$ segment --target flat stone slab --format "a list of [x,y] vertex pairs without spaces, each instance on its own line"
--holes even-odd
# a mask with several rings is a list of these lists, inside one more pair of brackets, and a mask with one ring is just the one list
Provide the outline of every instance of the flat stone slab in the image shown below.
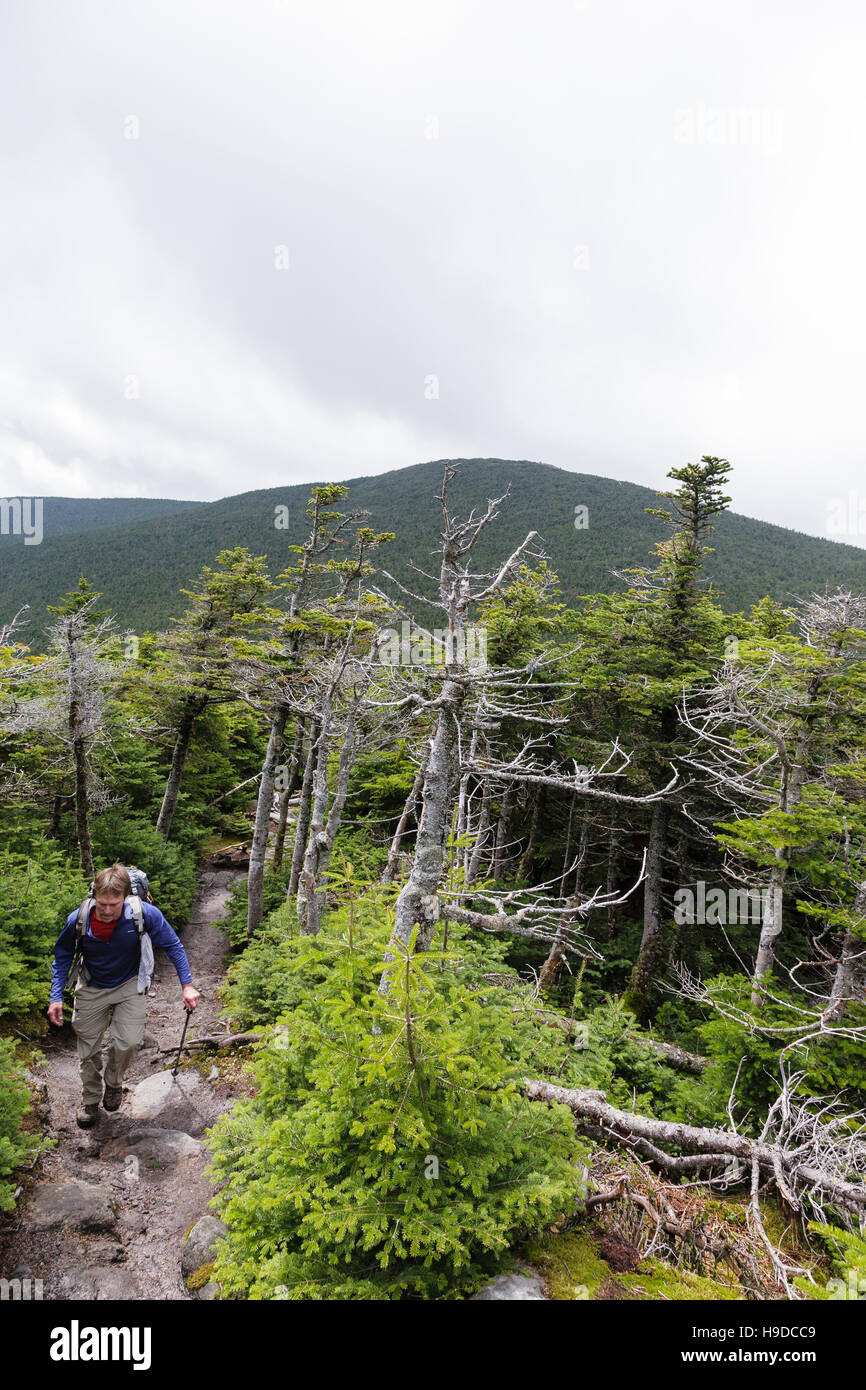
[[63,1226],[86,1232],[113,1231],[116,1225],[116,1216],[108,1191],[104,1186],[78,1181],[54,1181],[40,1184],[35,1190],[28,1212],[28,1224],[35,1230],[45,1230]]
[[178,1073],[176,1079],[168,1069],[146,1078],[135,1087],[130,1096],[129,1113],[133,1119],[145,1121],[158,1121],[166,1127],[184,1131],[191,1135],[201,1135],[211,1121],[209,1117],[213,1102],[211,1090],[197,1071],[187,1070]]
[[204,1148],[202,1142],[183,1131],[157,1128],[140,1128],[132,1131],[124,1137],[112,1140],[104,1145],[102,1151],[103,1156],[120,1158],[135,1157],[143,1164],[164,1167],[176,1165],[200,1154]]
[[499,1275],[488,1285],[475,1294],[470,1301],[546,1301],[543,1283],[539,1275],[534,1270],[523,1273],[515,1273]]
[[108,1300],[130,1300],[143,1299],[145,1295],[137,1278],[132,1272],[121,1267],[113,1266],[84,1266],[63,1277],[64,1291],[69,1299]]

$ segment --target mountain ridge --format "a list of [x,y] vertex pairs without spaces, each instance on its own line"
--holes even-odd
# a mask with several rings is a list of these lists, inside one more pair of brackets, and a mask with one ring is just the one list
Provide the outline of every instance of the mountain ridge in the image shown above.
[[[54,603],[86,573],[123,630],[157,630],[182,613],[188,601],[178,590],[190,586],[204,564],[214,564],[219,550],[245,544],[255,555],[266,555],[272,576],[293,561],[288,546],[303,539],[307,523],[305,508],[312,482],[245,491],[208,502],[173,499],[44,499],[76,507],[75,525],[89,515],[88,525],[74,531],[72,516],[47,516],[43,544],[24,547],[21,536],[6,536],[0,551],[0,623],[26,603],[30,624],[21,638],[37,648],[46,626],[45,604]],[[539,532],[567,602],[583,594],[620,587],[610,572],[652,564],[655,545],[670,529],[643,509],[655,505],[669,482],[663,480],[659,489],[528,460],[442,459],[342,481],[349,490],[342,507],[368,509],[370,526],[397,532],[380,563],[405,581],[411,559],[420,565],[438,542],[438,501],[445,464],[458,466],[448,497],[462,516],[510,488],[510,495],[477,547],[478,568],[493,567],[533,529]],[[709,539],[715,550],[707,559],[707,574],[728,612],[745,608],[766,594],[783,601],[837,584],[866,590],[866,550],[727,511]],[[151,513],[118,521],[101,504],[118,504],[151,504]],[[288,507],[288,529],[275,529],[276,507]],[[576,528],[577,507],[588,508],[588,527]],[[98,545],[89,552],[86,537],[99,533]]]

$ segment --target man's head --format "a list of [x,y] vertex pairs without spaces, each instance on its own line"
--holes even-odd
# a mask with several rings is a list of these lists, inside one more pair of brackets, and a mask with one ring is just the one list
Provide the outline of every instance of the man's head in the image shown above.
[[132,891],[131,879],[126,869],[118,862],[108,868],[101,870],[94,879],[93,894],[95,910],[100,920],[108,922],[115,921],[121,916],[124,900]]

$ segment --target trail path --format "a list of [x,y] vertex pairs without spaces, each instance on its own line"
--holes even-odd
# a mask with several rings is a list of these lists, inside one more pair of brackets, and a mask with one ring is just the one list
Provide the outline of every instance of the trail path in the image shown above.
[[[164,1056],[160,1050],[179,1043],[184,1020],[180,982],[165,953],[157,950],[153,989],[149,997],[144,1044],[125,1075],[124,1098],[120,1110],[110,1115],[101,1108],[93,1130],[78,1129],[75,1114],[81,1099],[75,1038],[70,1025],[71,1007],[65,1006],[63,1030],[41,1044],[46,1060],[39,1073],[47,1088],[42,1110],[45,1129],[58,1143],[40,1160],[10,1222],[0,1229],[0,1276],[42,1279],[44,1299],[189,1299],[181,1274],[180,1260],[184,1234],[202,1215],[213,1214],[207,1205],[215,1187],[202,1175],[208,1159],[203,1133],[247,1088],[238,1071],[206,1080],[199,1069],[181,1066],[167,1101],[151,1116],[133,1114],[135,1084],[174,1065],[175,1056]],[[189,922],[180,935],[202,1000],[190,1019],[186,1040],[227,1031],[218,1017],[217,987],[223,976],[228,937],[216,924],[224,917],[229,888],[238,871],[203,869]],[[209,1061],[204,1064],[205,1077],[214,1072]]]

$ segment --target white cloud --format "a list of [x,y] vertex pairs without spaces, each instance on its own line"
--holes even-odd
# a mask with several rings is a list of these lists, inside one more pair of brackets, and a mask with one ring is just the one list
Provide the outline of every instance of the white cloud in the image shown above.
[[[734,1],[716,14],[673,0],[459,3],[414,8],[394,0],[307,6],[276,0],[118,6],[107,0],[62,7],[37,0],[8,18],[0,169],[11,207],[0,235],[3,490],[215,497],[250,488],[380,471],[447,454],[526,457],[660,486],[667,468],[708,451],[732,458],[735,508],[822,535],[827,500],[857,486],[863,469],[859,408],[866,287],[862,250],[866,195],[856,175],[866,129],[857,65],[866,19],[854,2],[835,6],[832,26],[808,4]],[[677,139],[683,110],[724,138]],[[274,246],[289,246],[289,270],[274,269]],[[430,373],[440,378],[438,400],[423,393]]]

